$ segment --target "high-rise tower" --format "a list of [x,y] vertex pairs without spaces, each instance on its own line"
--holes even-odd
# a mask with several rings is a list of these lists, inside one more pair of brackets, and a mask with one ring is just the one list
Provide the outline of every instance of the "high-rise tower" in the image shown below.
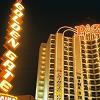
[[59,29],[55,35],[53,34],[51,34],[47,42],[48,43],[42,43],[40,47],[39,55],[38,70],[37,80],[36,91],[36,95],[35,99],[38,100],[100,100],[100,26],[99,24],[95,24],[91,26],[88,23],[85,27],[84,25],[77,26],[74,28],[69,27],[65,26]]

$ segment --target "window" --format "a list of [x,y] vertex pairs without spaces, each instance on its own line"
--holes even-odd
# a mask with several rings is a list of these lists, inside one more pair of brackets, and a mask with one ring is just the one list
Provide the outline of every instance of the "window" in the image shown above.
[[66,77],[64,77],[64,81],[68,81],[68,78]]
[[54,64],[50,64],[50,68],[54,68]]
[[90,80],[90,84],[95,85],[95,81],[94,80]]
[[68,66],[64,66],[64,70],[68,70]]
[[81,44],[85,44],[85,42],[83,41],[81,41]]
[[74,89],[70,89],[70,94],[74,94]]
[[50,55],[51,58],[55,58],[55,55],[53,54]]
[[68,89],[64,89],[64,93],[68,94]]
[[70,100],[74,100],[74,96],[70,96]]
[[50,63],[54,63],[54,59],[50,59]]
[[73,71],[73,67],[69,67],[70,71]]
[[69,47],[69,51],[72,51],[73,50],[72,47]]
[[100,77],[98,73],[96,76],[95,74],[95,77],[96,79]]
[[85,53],[85,50],[82,50],[82,53]]
[[64,71],[64,76],[68,76],[68,72],[66,71]]
[[70,85],[70,88],[74,88],[74,84],[72,82]]
[[70,82],[74,82],[74,78],[70,78]]
[[96,48],[94,51],[93,49],[93,53],[96,53]]
[[55,49],[51,49],[51,53],[55,53]]
[[68,95],[64,95],[64,100],[69,100],[68,97]]
[[93,93],[92,91],[91,96],[96,97],[96,93],[94,91]]
[[50,69],[50,73],[53,74],[54,74],[54,69]]
[[64,47],[64,50],[68,50],[68,48],[66,47]]
[[95,91],[95,86],[91,86],[91,90]]
[[92,60],[88,60],[88,63],[92,63]]
[[64,51],[64,55],[68,55],[68,52],[66,51]]
[[69,52],[69,56],[73,56],[73,52]]
[[70,71],[69,75],[72,76],[74,76],[72,71],[71,73]]
[[66,61],[64,61],[64,65],[68,65],[68,62]]
[[100,39],[98,39],[98,42],[100,42]]
[[51,40],[51,43],[55,43],[55,40]]
[[68,83],[64,82],[64,87],[68,87]]
[[73,66],[73,62],[69,62],[69,65],[72,66]]
[[54,93],[49,93],[49,98],[53,98],[54,97]]
[[100,92],[97,92],[97,96],[99,97],[100,96]]
[[[88,96],[88,92],[86,90],[85,92],[85,96]],[[87,98],[86,100],[88,100]]]
[[54,87],[49,87],[49,91],[52,92],[54,91]]
[[51,48],[55,48],[55,45],[53,44],[51,44]]
[[69,43],[69,46],[72,46],[72,43]]
[[94,79],[94,75],[90,75],[90,79]]
[[54,81],[49,81],[49,85],[55,86],[54,85]]
[[52,35],[51,38],[54,39],[55,39],[55,36]]
[[88,88],[86,84],[84,87],[84,90],[88,90]]
[[99,69],[95,69],[95,73],[99,73]]
[[87,80],[84,80],[84,84],[87,84]]
[[73,61],[73,57],[69,57],[69,60]]
[[68,57],[66,56],[64,56],[64,60],[68,60]]
[[96,80],[96,84],[100,84],[100,80]]
[[54,75],[50,75],[50,79],[54,80]]
[[64,38],[64,41],[68,41],[68,39],[66,38]]

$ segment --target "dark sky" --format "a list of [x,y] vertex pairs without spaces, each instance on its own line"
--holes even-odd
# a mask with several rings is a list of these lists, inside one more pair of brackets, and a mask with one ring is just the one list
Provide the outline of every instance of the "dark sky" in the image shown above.
[[[35,95],[35,89],[37,73],[38,61],[38,54],[40,43],[45,42],[46,42],[49,36],[49,34],[53,33],[54,34],[57,30],[60,27],[65,25],[72,26],[89,23],[93,24],[94,23],[100,23],[100,0],[23,0],[23,4],[25,8],[24,16],[23,31],[21,34],[21,44],[16,51],[18,51],[16,53],[18,56],[17,60],[15,61],[16,65],[15,73],[15,77],[12,83],[14,86],[13,90],[9,93],[12,94],[16,95],[23,94],[28,94]],[[10,9],[12,5],[14,2],[14,0],[0,0],[0,54],[1,56],[4,51],[3,44],[5,40],[4,38],[6,34],[7,25],[9,18]]]

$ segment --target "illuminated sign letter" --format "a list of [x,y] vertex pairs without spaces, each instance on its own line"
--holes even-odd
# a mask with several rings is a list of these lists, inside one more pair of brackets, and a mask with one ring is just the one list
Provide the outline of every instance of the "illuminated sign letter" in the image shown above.
[[7,69],[11,71],[15,68],[15,67],[14,63],[9,60],[6,60],[3,64],[3,66],[8,67]]
[[24,8],[20,3],[16,3],[15,5],[19,10],[23,10]]
[[17,9],[13,12],[19,17],[22,17],[23,15],[23,13]]
[[19,44],[19,42],[16,43],[15,39],[11,38],[8,42],[9,43],[11,43],[13,48],[16,48]]
[[20,31],[20,26],[18,24],[14,23],[10,26],[16,31]]
[[20,36],[17,32],[13,30],[13,31],[10,32],[10,34],[14,39],[18,39]]
[[11,51],[10,50],[6,53],[6,57],[10,59],[12,61],[14,61],[15,60],[17,56]]
[[20,17],[16,16],[15,16],[12,18],[18,25],[20,23],[16,20]]
[[80,35],[80,34],[85,32],[85,26],[83,25],[78,26],[74,27],[77,29],[77,34]]
[[9,91],[12,87],[12,85],[8,82],[5,80],[4,80],[0,83],[0,87],[3,91],[7,93],[8,91],[9,93]]
[[10,71],[6,69],[5,72],[6,72],[4,76],[3,75],[4,79],[6,79],[8,81],[10,76],[10,78],[14,78],[14,76]]

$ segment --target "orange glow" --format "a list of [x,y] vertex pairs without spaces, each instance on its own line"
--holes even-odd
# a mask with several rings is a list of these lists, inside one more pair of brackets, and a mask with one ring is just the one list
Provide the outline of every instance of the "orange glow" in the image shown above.
[[14,23],[11,25],[12,29],[13,29],[18,32],[19,31],[21,30],[20,26],[18,24]]
[[9,50],[10,51],[6,51],[8,52],[4,55],[11,60],[12,61],[13,61],[17,58],[16,54]]
[[0,93],[0,100],[17,100],[17,97],[11,95]]
[[11,47],[15,49],[16,48],[19,46],[19,42],[16,42],[16,40],[12,38],[8,41],[8,43]]
[[75,27],[78,35],[82,37],[86,38],[86,40],[92,40],[98,38],[100,38],[100,24],[93,24],[91,27],[88,23],[86,26],[82,25],[78,26]]
[[18,17],[22,17],[23,15],[23,14],[20,10],[16,9],[15,11],[14,9],[14,12]]
[[[21,26],[22,22],[23,22],[22,20],[24,7],[23,6],[21,3],[22,2],[16,2],[13,7],[12,10],[12,12],[10,18],[10,22],[9,20],[8,25],[9,25],[7,31],[6,41],[4,45],[5,49],[6,47],[6,51],[3,55],[3,57],[1,57],[2,63],[0,67],[1,70],[0,75],[1,79],[0,77],[1,81],[0,79],[1,83],[0,81],[0,90],[5,93],[8,93],[13,87],[10,83],[14,77],[13,73],[13,69],[14,70],[16,65],[14,63],[15,59],[16,61],[17,56],[14,51],[15,51],[20,44],[19,39],[21,37],[20,33],[22,29]],[[13,98],[11,99],[7,98],[9,97],[0,97],[0,100],[2,99],[3,100],[18,100]]]
[[10,83],[5,80],[4,80],[0,82],[0,89],[4,92],[8,93],[12,88],[13,87]]
[[19,33],[13,30],[8,34],[10,34],[12,38],[17,39],[20,37]]
[[15,67],[15,64],[9,60],[7,60],[3,63],[3,67],[4,65],[8,70],[12,71]]
[[12,18],[14,21],[15,22],[18,24],[20,23],[17,21],[19,17],[17,16],[15,16]]
[[21,3],[17,3],[15,4],[16,8],[17,8],[21,11],[24,10],[23,4],[22,6]]

